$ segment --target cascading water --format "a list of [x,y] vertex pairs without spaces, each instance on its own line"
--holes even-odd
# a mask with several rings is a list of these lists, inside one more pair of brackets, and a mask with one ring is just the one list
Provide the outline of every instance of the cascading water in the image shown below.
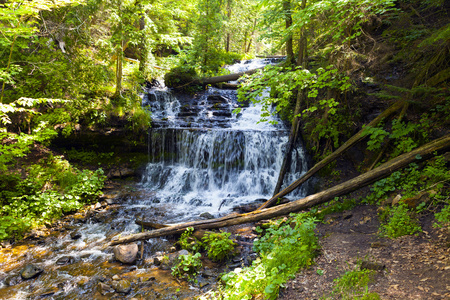
[[[148,165],[142,183],[143,188],[154,190],[159,203],[176,203],[176,209],[186,213],[171,221],[180,221],[197,216],[203,212],[208,212],[214,215],[230,210],[234,206],[265,198],[270,198],[274,190],[283,158],[285,146],[288,140],[288,131],[283,123],[275,118],[271,121],[279,121],[276,125],[269,123],[259,123],[261,111],[261,107],[253,104],[245,105],[238,116],[232,113],[233,109],[239,106],[236,91],[209,88],[206,92],[190,97],[176,97],[166,90],[159,89],[150,91],[147,103],[152,107],[181,108],[176,112],[157,113],[153,115],[155,127],[149,131],[149,155],[151,161]],[[291,170],[284,182],[292,182],[308,169],[302,147],[297,147],[293,153]],[[263,60],[253,60],[230,66],[231,72],[239,72],[260,67],[268,62]],[[305,193],[305,189],[301,189],[293,196],[299,196]],[[154,93],[162,95],[155,100]],[[158,119],[161,115],[170,117]]]
[[[169,271],[163,271],[155,266],[152,257],[156,251],[166,251],[172,245],[162,238],[146,241],[144,259],[132,266],[124,266],[114,261],[111,247],[106,246],[107,242],[118,235],[126,235],[140,231],[141,227],[135,224],[135,219],[145,219],[160,223],[173,223],[200,218],[201,212],[208,212],[216,216],[228,213],[232,207],[251,202],[260,198],[269,198],[273,193],[288,137],[288,129],[282,124],[258,123],[261,109],[257,106],[237,104],[235,91],[211,88],[194,96],[176,95],[162,87],[149,90],[143,97],[143,103],[149,106],[152,112],[153,126],[149,132],[149,162],[141,182],[110,202],[95,205],[84,215],[80,213],[66,217],[56,225],[50,236],[39,236],[39,232],[34,233],[37,237],[10,248],[0,249],[0,299],[40,299],[45,297],[55,299],[107,299],[116,295],[104,287],[111,289],[114,274],[119,274],[133,282],[131,291],[123,297],[129,298],[160,299],[173,299],[173,295],[180,293],[180,298],[191,298],[197,291],[191,289],[187,284],[181,285],[173,279]],[[289,183],[306,171],[307,166],[302,148],[298,146],[293,152],[291,171],[284,180]],[[28,263],[37,265],[45,271],[35,279],[23,280],[19,273]],[[260,67],[266,62],[257,60],[241,63],[230,68],[234,72]],[[240,105],[244,107],[238,117],[231,111]],[[295,192],[297,197],[305,193],[304,189]]]

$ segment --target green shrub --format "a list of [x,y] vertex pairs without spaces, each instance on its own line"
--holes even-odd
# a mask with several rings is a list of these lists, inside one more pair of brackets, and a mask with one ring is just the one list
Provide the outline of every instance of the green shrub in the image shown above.
[[166,73],[164,79],[165,85],[172,88],[181,88],[181,86],[184,86],[189,84],[198,79],[198,75],[195,69],[191,67],[183,66],[179,66],[170,70],[170,72]]
[[181,235],[180,239],[178,240],[178,244],[179,244],[181,248],[191,252],[199,252],[203,246],[203,244],[196,238],[192,236],[194,229],[193,227],[188,227]]
[[437,222],[437,223],[434,224],[435,227],[444,227],[446,226],[450,232],[450,203],[446,203],[448,204],[439,212],[435,213],[435,218]]
[[387,236],[391,238],[395,238],[406,235],[411,235],[423,231],[417,221],[410,217],[411,213],[408,208],[407,204],[401,203],[394,207],[389,210],[389,215],[387,223],[381,225],[381,232]]
[[202,239],[204,243],[204,246],[208,253],[209,258],[214,261],[222,261],[229,257],[233,255],[234,247],[236,245],[235,242],[230,239],[229,238],[231,234],[226,232],[216,233],[208,232]]
[[201,255],[199,252],[194,255],[191,254],[181,255],[178,257],[178,261],[174,267],[172,267],[172,275],[181,278],[185,278],[190,281],[196,281],[195,277],[197,276],[198,272],[202,267],[202,263],[200,259]]

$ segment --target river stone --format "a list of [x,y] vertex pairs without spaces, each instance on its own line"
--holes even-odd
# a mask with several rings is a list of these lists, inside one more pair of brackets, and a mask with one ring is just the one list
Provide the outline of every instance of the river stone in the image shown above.
[[122,279],[124,280],[114,281],[113,280],[112,285],[116,292],[121,293],[127,294],[128,293],[131,291],[131,284],[129,281]]
[[206,219],[214,219],[214,216],[208,212],[203,212],[205,213],[200,214],[200,217]]
[[70,235],[70,237],[74,240],[80,239],[82,236],[82,234],[76,231],[77,232],[72,232]]
[[17,275],[12,275],[5,278],[4,283],[7,286],[12,286],[18,284],[22,282],[22,280],[21,276]]
[[114,253],[115,259],[123,263],[127,264],[131,264],[135,262],[138,251],[138,246],[135,242],[127,245],[119,245],[115,247],[114,247],[113,251]]
[[105,295],[109,293],[113,293],[114,291],[114,289],[110,286],[101,282],[100,283],[99,281],[98,286],[100,290],[100,293],[103,295]]
[[115,275],[111,278],[115,281],[119,281],[121,279],[119,275],[115,274],[117,275]]
[[30,279],[36,277],[41,274],[44,270],[41,268],[37,266],[32,264],[27,264],[20,272],[20,274],[23,279]]
[[75,262],[75,258],[71,256],[64,256],[60,258],[56,261],[57,266],[58,265],[62,265],[71,264]]

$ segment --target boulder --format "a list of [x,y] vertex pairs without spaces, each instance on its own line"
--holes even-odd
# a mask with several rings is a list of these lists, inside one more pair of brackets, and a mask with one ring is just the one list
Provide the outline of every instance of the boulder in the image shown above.
[[199,215],[201,218],[208,219],[213,219],[215,218],[212,214],[208,212],[205,212]]
[[44,270],[41,268],[37,266],[32,264],[29,264],[25,266],[20,272],[21,277],[26,280],[27,279],[35,278],[36,277],[40,275]]
[[119,245],[115,247],[114,247],[113,251],[114,253],[115,259],[123,263],[127,264],[131,264],[135,262],[138,251],[138,246],[135,242],[130,244],[124,245]]
[[126,294],[130,292],[131,290],[131,283],[127,280],[122,279],[122,280],[112,282],[112,286],[117,293],[122,293]]

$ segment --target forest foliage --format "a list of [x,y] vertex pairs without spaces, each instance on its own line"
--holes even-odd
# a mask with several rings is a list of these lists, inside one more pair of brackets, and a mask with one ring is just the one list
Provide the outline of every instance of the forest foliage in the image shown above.
[[[376,114],[396,101],[406,102],[403,111],[374,128],[365,127],[366,143],[363,148],[364,158],[356,167],[363,171],[421,145],[448,131],[450,105],[448,88],[449,72],[449,8],[445,1],[341,0],[243,0],[162,0],[54,0],[18,1],[0,1],[0,88],[0,152],[1,188],[0,239],[20,237],[30,228],[49,222],[96,199],[103,185],[104,177],[101,170],[79,170],[63,157],[49,150],[52,140],[59,135],[69,136],[81,130],[96,130],[117,125],[133,134],[150,126],[151,116],[141,105],[140,93],[144,84],[161,77],[171,68],[174,79],[185,84],[191,78],[225,74],[223,66],[236,60],[271,54],[286,55],[286,61],[242,78],[238,94],[241,100],[263,103],[262,122],[275,113],[288,122],[301,118],[301,131],[311,153],[318,159],[333,151]],[[424,188],[436,190],[440,224],[448,224],[448,178],[444,177]],[[265,98],[259,96],[270,86],[270,96]],[[376,192],[383,190],[380,182],[374,186]],[[428,164],[419,164],[418,169],[429,168]],[[188,74],[189,79],[182,79],[179,74]],[[396,186],[396,190],[405,190],[406,186]]]

